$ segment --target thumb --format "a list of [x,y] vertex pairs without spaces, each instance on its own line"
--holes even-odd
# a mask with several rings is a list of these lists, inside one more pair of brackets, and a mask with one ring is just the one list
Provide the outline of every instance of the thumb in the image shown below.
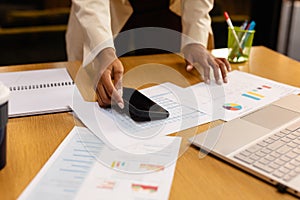
[[186,69],[187,71],[191,71],[194,67],[192,63],[192,59],[191,56],[186,56],[185,60],[186,64]]

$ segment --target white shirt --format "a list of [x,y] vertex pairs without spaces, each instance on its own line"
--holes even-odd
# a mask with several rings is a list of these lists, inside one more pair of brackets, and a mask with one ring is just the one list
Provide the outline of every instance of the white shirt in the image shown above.
[[[72,3],[67,32],[66,36],[68,61],[78,60],[82,61],[82,65],[85,66],[92,62],[102,49],[109,47],[114,47],[113,41],[113,37],[118,34],[128,19],[132,15],[133,10],[128,0],[72,0]],[[178,15],[180,15],[182,20],[182,33],[193,40],[188,40],[182,39],[182,47],[190,43],[199,43],[206,47],[208,42],[209,35],[212,34],[211,24],[211,20],[209,13],[213,6],[213,0],[170,0],[170,10]]]

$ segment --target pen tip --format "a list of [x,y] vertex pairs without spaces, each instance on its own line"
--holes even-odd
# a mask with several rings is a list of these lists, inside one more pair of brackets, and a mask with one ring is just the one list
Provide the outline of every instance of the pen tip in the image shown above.
[[226,21],[229,17],[229,16],[227,12],[225,10],[224,14]]

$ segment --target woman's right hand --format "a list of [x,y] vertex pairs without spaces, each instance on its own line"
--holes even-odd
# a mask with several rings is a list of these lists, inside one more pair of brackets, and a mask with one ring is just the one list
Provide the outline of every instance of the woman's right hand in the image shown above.
[[124,103],[122,97],[122,80],[124,69],[123,65],[117,57],[113,48],[107,48],[102,50],[96,58],[94,62],[94,67],[100,68],[100,72],[98,76],[99,76],[97,80],[96,89],[97,99],[99,106],[103,107],[107,107],[113,104],[117,104],[122,110],[124,107]]

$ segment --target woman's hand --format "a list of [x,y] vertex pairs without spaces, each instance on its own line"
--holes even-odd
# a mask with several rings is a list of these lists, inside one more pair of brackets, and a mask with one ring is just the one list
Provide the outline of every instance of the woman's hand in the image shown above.
[[124,69],[123,65],[117,57],[113,48],[107,48],[102,50],[99,55],[95,58],[94,64],[96,68],[100,68],[100,71],[96,87],[96,91],[98,104],[102,107],[106,107],[111,105],[112,103],[116,103],[119,107],[123,109],[124,103],[122,97],[122,80]]
[[[219,71],[220,72],[221,70],[221,75],[224,83],[228,83],[227,76],[227,72],[231,71],[231,68],[229,62],[224,58],[217,58],[212,55],[203,45],[199,44],[188,44],[183,48],[183,52],[186,62],[186,70],[191,71],[195,66],[203,78],[205,83],[209,84],[210,82],[210,71],[212,68],[215,80],[218,84],[221,84],[221,79]],[[193,64],[197,63],[201,66],[195,65]],[[202,70],[203,68],[203,74],[201,74]],[[202,69],[198,68],[202,66]]]

